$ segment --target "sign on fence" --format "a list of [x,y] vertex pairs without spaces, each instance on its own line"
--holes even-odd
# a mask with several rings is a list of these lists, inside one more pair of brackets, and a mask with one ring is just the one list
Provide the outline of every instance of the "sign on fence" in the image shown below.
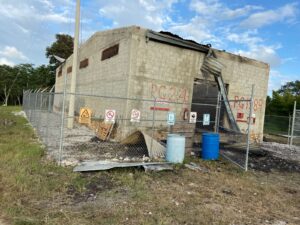
[[105,122],[111,123],[115,123],[116,112],[117,111],[112,109],[109,109],[105,110]]
[[210,125],[210,114],[203,114],[203,125],[205,126],[206,125]]
[[170,125],[174,125],[175,123],[175,113],[171,112],[168,113],[167,124]]
[[197,112],[190,112],[189,119],[189,123],[196,123],[197,121]]
[[84,124],[90,124],[91,122],[91,113],[92,115],[91,109],[87,108],[81,108],[80,110],[79,123]]
[[129,121],[134,122],[140,122],[141,111],[140,113],[140,111],[136,109],[132,109],[131,114],[131,120]]

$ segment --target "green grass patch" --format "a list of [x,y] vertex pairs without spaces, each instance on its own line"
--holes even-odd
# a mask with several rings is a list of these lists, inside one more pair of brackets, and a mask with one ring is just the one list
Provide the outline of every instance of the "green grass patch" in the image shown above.
[[[79,188],[84,185],[84,180],[69,168],[58,167],[55,163],[49,162],[45,162],[42,158],[45,152],[42,146],[37,140],[36,135],[26,119],[20,116],[15,116],[12,112],[21,110],[17,107],[0,107],[0,206],[1,212],[14,219],[14,224],[41,224],[44,218],[45,214],[40,211],[38,203],[50,198],[61,192],[65,192],[66,188],[72,183],[76,184],[75,186]],[[25,218],[29,217],[36,217],[36,220],[29,220]]]

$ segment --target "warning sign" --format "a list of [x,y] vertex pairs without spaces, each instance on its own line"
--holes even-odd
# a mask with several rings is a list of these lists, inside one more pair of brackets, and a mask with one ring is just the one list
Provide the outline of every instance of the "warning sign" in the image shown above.
[[116,111],[117,110],[108,109],[106,110],[105,111],[105,122],[111,123],[115,123]]
[[140,111],[136,109],[132,109],[131,114],[131,120],[129,121],[134,122],[140,122],[141,111],[140,113]]
[[175,125],[175,113],[173,112],[169,112],[168,115],[167,120],[167,124],[170,125]]
[[79,123],[84,124],[90,124],[91,122],[91,115],[92,117],[91,113],[92,115],[91,109],[87,108],[81,108],[80,110]]
[[197,121],[197,112],[190,112],[189,123],[196,123]]
[[206,125],[210,125],[210,114],[203,114],[203,125],[205,126]]

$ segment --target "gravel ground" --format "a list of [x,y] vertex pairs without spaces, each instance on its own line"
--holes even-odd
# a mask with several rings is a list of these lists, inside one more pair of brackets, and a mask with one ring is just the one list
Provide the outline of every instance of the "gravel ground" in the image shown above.
[[[65,125],[63,131],[63,148],[61,153],[62,164],[67,166],[71,165],[75,165],[82,161],[93,160],[106,160],[104,159],[115,161],[149,161],[147,147],[143,144],[135,145],[123,145],[119,143],[111,141],[107,141],[105,142],[98,139],[95,132],[86,126],[74,123],[74,129],[68,129],[66,126],[67,120],[65,119],[64,123]],[[41,142],[47,147],[47,157],[59,161],[59,154],[61,135],[61,115],[56,113],[48,113],[44,111],[28,111],[27,116],[31,122],[37,133]],[[25,115],[22,111],[17,114],[21,116]]]
[[[276,171],[287,172],[300,172],[300,154],[299,147],[295,146],[290,146],[283,144],[263,142],[259,145],[250,145],[248,165],[249,169],[260,171],[269,172],[276,170]],[[225,147],[221,148],[221,152],[222,156],[228,158],[232,161],[241,166],[244,167],[246,158],[246,145],[237,146],[239,145],[230,145]]]
[[300,147],[298,146],[290,146],[286,144],[281,144],[273,142],[264,142],[260,145],[262,149],[271,153],[273,153],[273,155],[283,159],[292,160],[300,162]]

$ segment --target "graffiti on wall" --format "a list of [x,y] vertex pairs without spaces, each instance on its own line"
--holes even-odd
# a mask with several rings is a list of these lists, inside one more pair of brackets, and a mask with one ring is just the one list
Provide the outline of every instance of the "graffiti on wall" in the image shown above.
[[189,93],[187,89],[170,85],[159,84],[151,83],[150,89],[150,93],[152,93],[152,97],[154,97],[159,101],[167,101],[174,102],[187,103],[189,99]]
[[[244,102],[238,101],[240,102],[232,102],[231,106],[233,109],[240,110],[249,110],[250,108],[250,102]],[[263,101],[262,99],[254,98],[253,107],[254,112],[261,111],[261,110],[263,106]],[[241,96],[236,96],[235,95],[234,100],[247,100],[251,99],[249,97]]]

